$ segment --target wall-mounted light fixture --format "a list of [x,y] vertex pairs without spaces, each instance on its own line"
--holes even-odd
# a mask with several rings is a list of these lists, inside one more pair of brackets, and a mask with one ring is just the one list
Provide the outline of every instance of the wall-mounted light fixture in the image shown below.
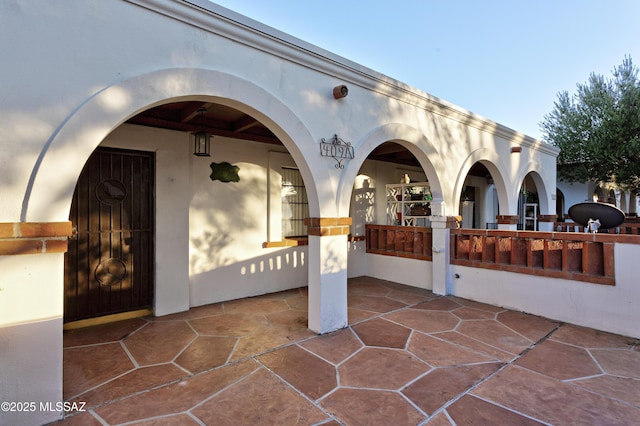
[[194,138],[194,149],[193,154],[196,156],[210,156],[210,147],[211,135],[204,131],[204,114],[207,110],[205,108],[201,108],[197,111],[200,115],[201,130],[193,134]]
[[348,89],[346,85],[340,85],[333,88],[333,95],[335,99],[345,98],[348,94]]

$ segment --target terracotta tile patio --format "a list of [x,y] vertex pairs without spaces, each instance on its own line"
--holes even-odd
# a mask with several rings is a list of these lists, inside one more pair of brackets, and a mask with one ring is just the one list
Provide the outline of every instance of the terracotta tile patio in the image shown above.
[[164,317],[136,319],[64,333],[64,400],[86,402],[88,410],[57,423],[67,425],[323,425],[525,425],[544,424],[627,425],[640,423],[640,340],[599,332],[457,298],[435,296],[432,292],[363,276],[349,281],[349,328],[318,337],[307,329],[307,294],[304,288],[264,296],[194,308],[187,312]]

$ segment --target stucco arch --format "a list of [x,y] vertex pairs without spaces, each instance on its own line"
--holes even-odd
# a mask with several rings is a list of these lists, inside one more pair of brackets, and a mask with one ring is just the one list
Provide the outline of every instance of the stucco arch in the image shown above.
[[[530,162],[518,175],[517,179],[515,180],[516,184],[513,195],[517,200],[522,183],[527,176],[530,176],[535,183],[538,195],[539,209],[539,214],[548,215],[555,214],[555,205],[550,204],[550,192],[546,185],[544,180],[538,171],[538,165],[534,162]],[[553,190],[555,191],[555,186]]]
[[337,194],[337,203],[339,215],[348,215],[353,185],[356,177],[364,162],[375,148],[385,142],[395,142],[409,150],[417,159],[425,172],[430,185],[434,203],[441,203],[443,199],[443,189],[436,166],[438,155],[437,150],[424,134],[414,127],[403,124],[392,123],[375,128],[361,138],[354,147],[355,151],[355,158],[349,162],[342,175],[339,184]]
[[491,174],[497,191],[500,214],[507,214],[515,204],[517,207],[517,198],[510,198],[511,191],[505,176],[508,176],[507,169],[505,165],[501,160],[497,152],[486,148],[481,148],[470,153],[468,157],[464,160],[458,173],[453,191],[453,198],[452,203],[454,211],[459,211],[460,205],[459,193],[461,194],[465,180],[473,164],[479,162],[485,166]]
[[164,103],[195,99],[210,101],[226,105],[248,113],[268,127],[282,142],[294,159],[303,177],[308,194],[310,215],[319,216],[318,182],[326,182],[328,178],[325,170],[307,161],[303,152],[316,152],[311,134],[298,117],[285,104],[262,88],[251,82],[220,71],[188,68],[172,68],[154,71],[117,82],[96,92],[79,105],[57,128],[43,147],[32,171],[22,204],[21,221],[63,221],[68,219],[69,208],[77,179],[86,161],[97,146],[107,135],[129,118],[142,111]]

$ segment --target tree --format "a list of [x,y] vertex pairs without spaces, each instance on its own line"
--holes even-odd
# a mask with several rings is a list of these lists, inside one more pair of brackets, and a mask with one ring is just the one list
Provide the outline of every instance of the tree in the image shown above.
[[613,70],[613,79],[606,79],[602,76],[592,73],[587,83],[577,85],[577,92],[571,97],[567,91],[560,92],[551,113],[546,115],[540,124],[545,140],[561,149],[558,159],[558,177],[563,180],[584,182],[589,180],[599,182],[602,186],[616,187],[640,196],[640,81],[638,77],[638,68],[634,66],[630,57],[625,57],[622,64]]

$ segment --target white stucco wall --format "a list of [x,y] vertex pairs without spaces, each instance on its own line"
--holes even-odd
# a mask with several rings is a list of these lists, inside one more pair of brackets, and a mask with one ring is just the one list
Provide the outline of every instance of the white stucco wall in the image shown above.
[[37,411],[10,411],[0,410],[0,425],[38,425],[47,423],[61,417],[62,413],[39,410],[39,402],[62,401],[62,322],[63,300],[62,295],[63,271],[63,254],[0,256],[0,269],[2,276],[0,283],[0,402],[26,402],[36,404]]
[[574,182],[570,183],[562,181],[557,182],[557,188],[562,191],[564,198],[564,212],[568,219],[569,219],[567,214],[570,207],[576,204],[588,201],[592,201],[591,194],[589,192],[589,184],[587,183]]
[[[271,197],[277,197],[269,214],[267,189],[269,166],[277,174],[282,166],[295,167],[292,157],[280,147],[254,142],[218,137],[213,138],[211,157],[196,157],[191,154],[191,142],[187,133],[123,124],[100,144],[105,147],[150,151],[156,154],[156,316],[185,310],[190,307],[295,288],[308,285],[307,246],[284,248],[262,248],[263,243],[268,241],[268,221],[280,232],[281,209],[279,187]],[[211,162],[226,162],[240,167],[240,181],[226,183],[210,180]],[[271,240],[280,241],[280,234]]]
[[366,275],[399,283],[430,290],[433,290],[432,273],[432,262],[405,258],[392,256],[386,256],[374,254],[366,254]]
[[[175,20],[149,11],[162,3],[144,2],[149,8],[139,8],[134,3],[72,1],[56,6],[27,1],[16,4],[3,30],[21,42],[7,46],[7,64],[0,72],[3,81],[30,81],[17,92],[4,96],[0,125],[1,139],[12,140],[12,153],[1,153],[0,162],[8,166],[6,174],[12,176],[11,182],[0,182],[8,201],[0,211],[0,220],[64,220],[73,188],[83,161],[69,164],[62,172],[58,166],[72,148],[81,161],[121,122],[139,110],[187,96],[219,102],[249,112],[269,126],[284,143],[308,181],[324,182],[320,188],[308,188],[320,200],[311,204],[312,211],[328,218],[348,215],[351,186],[363,160],[380,142],[397,139],[417,154],[434,186],[435,198],[443,200],[444,215],[457,213],[458,194],[469,168],[477,160],[493,161],[502,178],[499,190],[503,215],[516,212],[512,200],[529,168],[537,167],[549,187],[555,186],[555,158],[553,150],[536,141],[341,58],[280,33],[278,39],[295,42],[318,54],[269,38],[246,33],[256,47],[217,34],[240,35],[241,27],[180,2],[175,2]],[[317,142],[335,134],[354,144],[357,157],[342,170],[334,169],[332,160],[319,158]],[[40,67],[24,67],[22,42],[37,37],[38,43],[29,46],[30,57],[53,64],[45,80],[30,74]],[[330,94],[336,84],[348,84],[350,96],[337,101]],[[56,37],[45,36],[42,32],[55,26]],[[522,146],[522,153],[510,154],[511,146]],[[275,51],[291,60],[276,59]],[[66,47],[51,57],[61,44]]]
[[[263,248],[264,241],[281,241],[281,180],[280,175],[282,166],[296,167],[296,163],[280,146],[214,137],[212,144],[212,157],[193,158],[191,173],[191,201],[189,207],[189,222],[190,294],[191,306],[195,306],[300,287],[308,285],[308,246],[281,248]],[[240,182],[225,183],[208,178],[211,172],[210,163],[228,162],[239,167]]]

